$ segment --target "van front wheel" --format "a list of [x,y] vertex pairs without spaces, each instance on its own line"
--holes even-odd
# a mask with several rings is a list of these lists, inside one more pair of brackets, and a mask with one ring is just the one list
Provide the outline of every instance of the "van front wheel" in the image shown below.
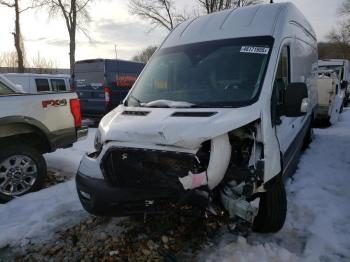
[[284,184],[282,178],[278,176],[270,187],[267,192],[261,194],[260,198],[259,209],[257,216],[255,218],[253,225],[253,229],[255,232],[266,233],[273,233],[279,231],[283,226],[286,218],[287,208],[287,201],[285,189]]

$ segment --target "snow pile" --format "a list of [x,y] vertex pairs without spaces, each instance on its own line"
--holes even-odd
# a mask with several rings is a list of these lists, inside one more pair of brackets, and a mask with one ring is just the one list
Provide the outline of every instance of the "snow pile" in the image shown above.
[[52,153],[45,154],[45,158],[47,162],[48,168],[56,172],[62,172],[66,175],[74,177],[79,167],[80,160],[85,153],[92,152],[94,151],[94,143],[93,143],[96,131],[96,128],[89,128],[88,137],[84,140],[75,143],[72,148],[64,149],[59,149]]
[[350,261],[350,192],[349,188],[350,182],[350,110],[346,110],[340,117],[340,121],[335,125],[325,129],[315,129],[315,136],[310,148],[305,151],[301,158],[297,170],[292,179],[286,186],[288,198],[288,211],[286,223],[283,229],[275,234],[250,234],[246,239],[234,236],[227,232],[219,237],[219,245],[202,252],[201,257],[209,256],[208,261],[317,261]]
[[350,192],[349,188],[350,182],[350,109],[342,114],[339,123],[329,128],[316,130],[316,137],[309,150],[307,150],[301,160],[298,170],[294,176],[295,180],[288,188],[289,201],[289,210],[287,224],[287,229],[293,229],[305,238],[302,254],[304,258],[309,260],[334,261],[349,261],[350,257]]
[[210,262],[220,261],[225,262],[237,261],[252,262],[257,262],[255,261],[264,262],[283,262],[290,262],[299,261],[298,257],[287,250],[278,246],[274,243],[269,243],[256,245],[252,245],[248,244],[246,239],[242,237],[238,237],[237,241],[228,244],[222,247],[219,252],[209,255],[205,261]]
[[0,248],[8,245],[21,244],[26,244],[28,240],[39,236],[42,238],[48,238],[57,231],[62,226],[67,226],[78,221],[85,215],[79,202],[74,181],[69,181],[37,192],[28,194],[13,200],[6,204],[0,206]]
[[[83,210],[76,191],[75,181],[69,181],[40,191],[28,194],[13,200],[6,204],[0,205],[0,248],[7,245],[26,244],[30,238],[34,240],[36,237],[47,238],[59,230],[61,226],[68,226],[77,222],[86,214]],[[71,148],[65,149],[60,149],[54,152],[44,155],[47,161],[48,169],[58,172],[62,172],[66,175],[75,176],[78,167],[83,154],[93,151],[93,141],[96,130],[90,128],[87,139],[77,142]]]

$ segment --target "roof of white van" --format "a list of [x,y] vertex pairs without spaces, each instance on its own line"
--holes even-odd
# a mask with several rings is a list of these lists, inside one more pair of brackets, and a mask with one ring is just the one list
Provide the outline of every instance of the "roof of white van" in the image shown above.
[[70,75],[68,74],[44,74],[26,73],[2,73],[2,75],[7,76],[17,76],[30,77],[34,77],[51,78],[55,77],[64,78],[70,78]]
[[304,28],[312,37],[316,39],[314,31],[312,27],[294,4],[290,3],[277,3],[271,4],[255,5],[217,12],[190,20],[183,23],[176,27],[169,35],[162,45],[163,48],[178,45],[214,40],[256,36],[274,36],[278,19],[282,16],[286,16],[290,17],[289,23],[293,22]]

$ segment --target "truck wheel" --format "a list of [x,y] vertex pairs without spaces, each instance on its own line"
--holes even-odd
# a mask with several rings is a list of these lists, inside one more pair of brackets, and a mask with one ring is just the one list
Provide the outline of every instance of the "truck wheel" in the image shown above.
[[279,231],[283,226],[285,221],[287,210],[287,200],[284,185],[282,178],[279,175],[275,180],[273,185],[269,189],[267,192],[261,194],[260,198],[259,209],[257,216],[255,218],[253,225],[253,230],[260,233],[273,233]]
[[0,151],[0,202],[4,202],[8,201],[14,197],[20,196],[27,193],[39,190],[43,185],[46,176],[47,170],[45,159],[43,157],[37,150],[29,146],[21,144],[15,145],[2,145]]

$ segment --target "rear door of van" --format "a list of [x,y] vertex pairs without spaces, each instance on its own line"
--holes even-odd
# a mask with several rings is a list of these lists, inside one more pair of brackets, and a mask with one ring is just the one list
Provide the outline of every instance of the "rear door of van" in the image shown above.
[[144,66],[143,64],[129,61],[124,61],[120,60],[116,61],[110,60],[106,60],[106,75],[107,85],[108,91],[110,95],[110,102],[109,109],[112,109],[116,107],[121,104],[124,99],[133,85]]
[[107,106],[109,102],[109,94],[105,92],[105,62],[101,60],[102,61],[91,60],[93,61],[84,61],[75,63],[74,76],[74,82],[75,90],[77,93],[81,103],[81,111],[83,116],[102,117],[107,111]]

